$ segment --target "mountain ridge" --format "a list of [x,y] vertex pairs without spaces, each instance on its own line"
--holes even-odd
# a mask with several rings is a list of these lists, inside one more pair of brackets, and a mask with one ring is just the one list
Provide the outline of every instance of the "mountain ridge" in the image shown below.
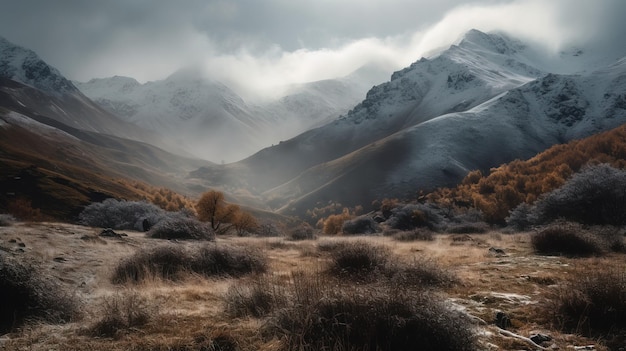
[[[349,206],[368,205],[373,200],[389,197],[412,197],[419,192],[456,184],[472,169],[486,170],[513,159],[530,157],[552,145],[606,130],[626,122],[626,111],[622,109],[622,95],[626,88],[623,83],[626,73],[620,60],[594,71],[587,67],[581,70],[580,60],[587,62],[602,62],[601,53],[587,53],[583,50],[559,55],[565,75],[548,71],[556,58],[539,58],[540,50],[505,35],[469,31],[463,39],[434,57],[420,59],[408,67],[393,74],[390,81],[374,87],[367,94],[365,99],[346,114],[330,124],[306,132],[279,145],[264,150],[236,164],[206,170],[213,175],[223,173],[222,179],[236,179],[232,187],[247,187],[253,189],[272,202],[281,213],[301,216],[308,209],[335,202]],[[203,178],[203,169],[190,173],[193,178]]]

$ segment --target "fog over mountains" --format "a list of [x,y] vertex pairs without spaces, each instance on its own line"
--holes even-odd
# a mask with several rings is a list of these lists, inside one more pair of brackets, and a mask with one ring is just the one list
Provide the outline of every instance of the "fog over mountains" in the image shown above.
[[104,108],[126,120],[174,141],[177,146],[198,157],[217,162],[233,162],[251,155],[260,149],[297,135],[309,129],[326,123],[345,113],[362,99],[372,86],[386,79],[389,73],[376,66],[366,66],[343,78],[287,86],[279,96],[248,102],[224,84],[205,77],[200,68],[184,68],[163,80],[141,84],[132,78],[115,76],[111,78],[95,79],[85,83],[75,82],[76,86],[87,96]]
[[[302,215],[306,210],[336,202],[347,206],[368,205],[374,200],[389,197],[414,197],[419,191],[457,184],[471,169],[485,170],[516,158],[528,158],[552,145],[613,128],[626,122],[626,47],[615,47],[607,52],[578,47],[567,48],[555,55],[532,43],[522,41],[502,33],[486,33],[472,29],[454,44],[389,75],[376,67],[365,67],[346,77],[286,87],[279,97],[267,100],[246,101],[224,84],[204,77],[193,69],[180,70],[164,80],[141,84],[132,78],[115,77],[76,83],[85,95],[53,68],[47,65],[32,52],[4,40],[0,41],[0,111],[3,117],[2,128],[17,124],[28,130],[28,119],[45,124],[47,128],[32,128],[32,134],[53,128],[86,142],[110,149],[115,145],[115,151],[97,160],[97,164],[128,162],[131,168],[117,167],[116,172],[133,169],[128,175],[135,178],[141,165],[158,165],[146,179],[163,177],[173,172],[195,192],[213,186],[233,193],[242,192],[257,205],[287,214]],[[252,155],[240,161],[221,165],[187,159],[176,160],[177,156],[138,141],[156,144],[168,150],[186,152],[226,162]],[[140,148],[143,156],[138,160],[132,154]],[[79,143],[72,146],[76,151],[84,146]],[[74,162],[81,162],[76,152]],[[377,80],[384,83],[371,87]]]
[[588,52],[581,48],[573,48],[553,57],[539,49],[503,34],[487,34],[472,29],[455,45],[430,58],[423,58],[406,68],[393,74],[390,81],[372,88],[364,101],[338,120],[270,148],[236,164],[218,168],[209,168],[195,172],[194,176],[232,181],[232,187],[247,187],[261,193],[284,213],[302,214],[306,210],[336,201],[345,205],[368,204],[373,200],[388,197],[412,197],[419,191],[452,185],[461,180],[468,171],[475,169],[485,170],[516,158],[526,158],[554,144],[590,135],[626,122],[623,100],[626,92],[623,52]]

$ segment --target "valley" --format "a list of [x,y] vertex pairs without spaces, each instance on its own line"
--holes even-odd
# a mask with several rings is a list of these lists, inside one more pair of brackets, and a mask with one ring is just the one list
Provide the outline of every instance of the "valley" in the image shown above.
[[474,29],[392,74],[383,65],[367,64],[344,76],[285,85],[254,97],[207,74],[207,67],[185,66],[163,79],[143,82],[123,76],[71,82],[34,52],[0,37],[0,288],[8,294],[0,312],[0,349],[13,350],[458,350],[623,350],[626,337],[626,281],[624,277],[626,185],[626,46],[597,52],[594,46],[563,46],[553,51],[524,36]]

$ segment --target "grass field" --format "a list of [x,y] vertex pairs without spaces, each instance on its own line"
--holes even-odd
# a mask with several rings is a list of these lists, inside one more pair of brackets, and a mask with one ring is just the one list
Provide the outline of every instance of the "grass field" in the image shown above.
[[[12,226],[0,228],[0,253],[33,265],[45,276],[57,282],[76,302],[80,313],[68,323],[62,325],[33,320],[0,337],[0,350],[258,350],[309,349],[304,330],[296,344],[293,333],[283,322],[285,313],[305,313],[295,307],[311,299],[316,304],[349,296],[352,301],[386,301],[383,296],[400,290],[405,298],[420,300],[428,307],[431,301],[441,302],[444,313],[451,314],[437,330],[454,325],[457,314],[472,322],[460,326],[477,336],[476,350],[535,350],[541,347],[564,349],[593,345],[594,350],[608,350],[612,342],[597,336],[582,337],[584,330],[573,332],[559,319],[557,302],[579,278],[605,271],[624,272],[624,255],[612,253],[601,257],[575,258],[536,255],[532,250],[529,233],[505,234],[493,231],[483,234],[435,234],[434,240],[407,242],[381,236],[349,237],[320,237],[316,240],[292,241],[281,238],[264,238],[218,237],[215,242],[182,241],[171,242],[148,238],[142,233],[127,231],[122,238],[99,238],[99,229],[60,223],[17,223]],[[266,256],[267,266],[264,273],[255,272],[234,277],[227,274],[208,276],[189,270],[170,280],[155,273],[138,282],[112,283],[111,278],[117,265],[141,250],[147,251],[163,245],[174,246],[186,252],[193,252],[200,246],[238,248]],[[332,268],[338,261],[333,252],[362,242],[382,250],[386,258],[384,265],[369,264],[366,269],[351,275],[334,274]],[[442,283],[430,283],[416,280],[422,267],[435,269],[435,276],[446,275]],[[553,339],[538,346],[523,338],[538,333],[548,335]],[[495,324],[497,312],[503,312],[509,319],[505,332]],[[328,349],[359,349],[343,342]]]

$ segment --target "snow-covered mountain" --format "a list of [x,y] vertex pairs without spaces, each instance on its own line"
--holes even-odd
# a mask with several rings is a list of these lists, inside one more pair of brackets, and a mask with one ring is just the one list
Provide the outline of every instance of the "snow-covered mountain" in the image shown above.
[[140,128],[133,124],[124,121],[108,112],[87,98],[67,79],[56,69],[45,62],[32,51],[14,44],[0,36],[0,78],[2,82],[0,93],[5,103],[14,105],[14,109],[27,111],[54,120],[70,127],[93,132],[103,133],[136,140],[161,142],[154,138],[154,134]]
[[[220,171],[231,176],[220,179],[232,179],[233,187],[247,187],[261,193],[275,204],[282,204],[284,213],[301,214],[307,209],[335,201],[347,205],[368,205],[374,198],[411,196],[419,191],[455,184],[471,169],[485,170],[516,158],[527,158],[552,145],[606,130],[626,122],[626,68],[624,64],[624,52],[604,53],[574,49],[553,55],[503,34],[486,34],[472,29],[456,44],[430,58],[423,58],[406,68],[393,74],[390,81],[372,88],[364,101],[339,119],[319,128],[311,130],[272,148],[268,148],[239,163],[209,170],[214,177]],[[192,173],[193,177],[203,177],[205,169]]]
[[363,98],[367,90],[387,77],[381,70],[374,67],[367,67],[343,78],[296,85],[287,87],[287,93],[277,99],[259,103],[249,104],[224,84],[206,79],[197,69],[190,68],[179,71],[164,80],[141,84],[132,78],[118,77],[94,79],[86,83],[75,83],[81,91],[103,107],[128,121],[174,139],[180,147],[198,156],[217,161],[235,161],[250,155],[264,147],[292,137],[311,128],[324,124],[346,112]]

